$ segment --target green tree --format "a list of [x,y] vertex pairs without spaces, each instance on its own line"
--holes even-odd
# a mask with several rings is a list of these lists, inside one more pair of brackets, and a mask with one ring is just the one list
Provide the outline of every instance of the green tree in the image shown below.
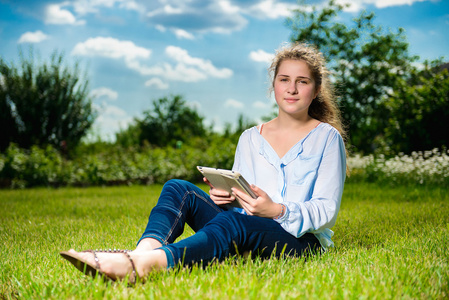
[[293,32],[291,39],[294,42],[306,42],[316,45],[323,53],[327,59],[340,99],[339,99],[345,121],[349,129],[350,143],[356,150],[364,152],[372,152],[376,146],[376,142],[382,134],[388,123],[388,111],[384,104],[387,99],[393,95],[393,91],[402,84],[403,78],[413,71],[412,62],[416,61],[418,57],[409,55],[407,42],[404,30],[400,28],[397,32],[386,30],[378,25],[374,24],[374,13],[363,12],[348,26],[340,22],[338,18],[344,7],[331,0],[327,6],[319,10],[314,8],[310,13],[304,1],[300,1],[301,5],[294,12],[294,17],[287,19],[287,24],[292,28]]
[[82,79],[78,63],[71,69],[63,64],[63,55],[54,52],[49,63],[36,64],[34,60],[33,52],[31,49],[28,59],[24,58],[23,54],[20,50],[20,65],[17,66],[13,63],[8,64],[4,59],[0,57],[0,125],[4,128],[0,132],[0,150],[4,150],[12,142],[17,144],[21,147],[28,148],[34,145],[42,146],[49,145],[71,149],[75,147],[91,126],[95,118],[95,113],[92,108],[88,88],[88,80]]
[[226,123],[225,125],[225,129],[222,136],[227,139],[229,139],[236,144],[237,144],[238,141],[240,136],[245,130],[257,125],[255,122],[245,117],[244,115],[240,114],[238,118],[237,124],[234,125],[237,125],[233,127],[231,123]]
[[395,152],[400,152],[409,153],[413,151],[417,151],[430,150],[434,148],[441,148],[449,146],[449,73],[447,69],[439,69],[435,64],[439,63],[435,61],[431,63],[425,62],[423,70],[414,70],[409,79],[402,81],[400,86],[394,91],[392,96],[387,103],[387,107],[390,112],[389,114],[388,125],[385,130],[385,135],[388,147]]
[[133,123],[129,124],[127,128],[121,128],[115,135],[116,139],[115,144],[125,148],[128,148],[137,146],[141,145],[141,139],[140,141],[141,133],[141,129],[138,123],[139,121],[138,119],[134,119]]
[[189,107],[181,95],[175,95],[170,98],[166,97],[153,101],[151,109],[144,111],[144,119],[135,119],[135,124],[132,124],[127,130],[120,133],[116,136],[118,141],[132,141],[136,139],[134,132],[139,133],[139,140],[142,144],[146,142],[159,147],[170,146],[175,146],[181,142],[187,142],[195,137],[203,137],[207,132],[203,124],[203,119],[195,109]]

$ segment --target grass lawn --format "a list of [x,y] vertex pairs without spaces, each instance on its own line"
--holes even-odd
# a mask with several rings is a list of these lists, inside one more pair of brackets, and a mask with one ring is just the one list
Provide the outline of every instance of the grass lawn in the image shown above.
[[[443,299],[449,297],[449,193],[444,188],[428,188],[382,187],[375,184],[347,183],[341,209],[334,231],[335,249],[306,261],[299,259],[274,259],[265,261],[237,258],[202,269],[182,270],[153,274],[146,283],[130,288],[124,283],[105,283],[98,279],[94,280],[84,275],[59,256],[59,251],[73,247],[78,250],[102,248],[133,249],[145,227],[150,210],[156,204],[161,185],[150,186],[8,190],[0,190],[0,299],[19,298],[33,298],[76,299],[84,298],[201,299],[399,299]],[[193,233],[189,229],[185,235]]]

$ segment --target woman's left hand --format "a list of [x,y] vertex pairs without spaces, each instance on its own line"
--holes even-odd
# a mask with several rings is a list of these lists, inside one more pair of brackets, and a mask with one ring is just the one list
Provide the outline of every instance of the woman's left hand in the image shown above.
[[248,215],[253,215],[261,217],[270,218],[274,218],[278,216],[282,211],[282,205],[278,203],[273,202],[271,198],[261,189],[255,185],[251,185],[251,188],[255,193],[258,197],[255,199],[243,192],[235,188],[232,189],[233,194],[237,197],[239,202]]

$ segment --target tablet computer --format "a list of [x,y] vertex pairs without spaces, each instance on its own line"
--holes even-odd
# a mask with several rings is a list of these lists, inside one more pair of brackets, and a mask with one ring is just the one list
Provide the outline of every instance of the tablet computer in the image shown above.
[[[254,193],[249,184],[239,172],[229,170],[221,169],[199,166],[197,168],[209,181],[215,188],[227,191],[230,193],[232,192],[231,188],[234,187],[244,192],[249,195],[256,200],[257,195]],[[236,206],[236,205],[240,206],[237,201],[233,201],[236,203],[230,204]]]

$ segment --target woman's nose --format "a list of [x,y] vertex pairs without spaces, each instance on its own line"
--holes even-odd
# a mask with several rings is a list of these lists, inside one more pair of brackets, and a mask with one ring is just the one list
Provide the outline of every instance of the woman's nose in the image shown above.
[[297,92],[297,87],[296,82],[291,82],[288,87],[287,90],[288,92],[292,94],[296,94]]

